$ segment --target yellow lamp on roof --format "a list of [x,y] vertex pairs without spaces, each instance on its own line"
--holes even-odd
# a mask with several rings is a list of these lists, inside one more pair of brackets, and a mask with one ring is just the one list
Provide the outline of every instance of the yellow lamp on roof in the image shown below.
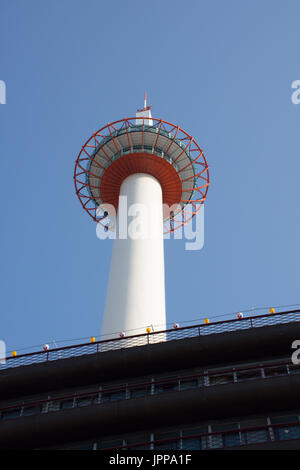
[[147,333],[151,333],[151,327],[147,327],[146,330]]
[[91,343],[94,343],[95,341],[95,337],[91,337],[90,340]]
[[207,318],[205,319],[204,320],[204,324],[209,324],[209,319]]
[[15,357],[17,356],[17,351],[12,351],[12,356]]
[[270,308],[270,311],[269,309],[270,314],[274,314],[275,313],[275,309],[274,308]]

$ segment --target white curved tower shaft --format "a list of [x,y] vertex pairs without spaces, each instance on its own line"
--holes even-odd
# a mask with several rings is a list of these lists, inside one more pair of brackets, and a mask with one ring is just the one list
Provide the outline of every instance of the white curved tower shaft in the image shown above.
[[[146,333],[146,329],[151,328],[154,332],[166,330],[164,263],[163,233],[172,233],[186,224],[197,214],[206,199],[209,182],[208,164],[202,150],[193,137],[178,126],[161,119],[153,118],[145,95],[143,109],[137,110],[135,118],[125,118],[106,125],[93,134],[81,149],[77,158],[74,171],[74,182],[76,193],[84,209],[95,222],[105,229],[113,228],[115,210],[118,206],[117,222],[106,301],[101,333],[103,338],[116,339],[122,331],[127,336]],[[145,336],[145,342],[160,342],[166,340],[166,332]],[[121,340],[122,346],[135,345],[133,340],[125,341]],[[118,348],[119,341],[108,343]],[[124,198],[128,206],[124,214]],[[144,341],[139,338],[138,344]],[[186,213],[184,209],[189,205]]]
[[120,332],[124,331],[126,336],[145,333],[147,328],[152,326],[154,330],[166,330],[164,263],[163,230],[163,213],[162,190],[161,186],[157,179],[148,174],[141,173],[131,175],[124,180],[121,186],[118,212],[117,217],[116,238],[114,242],[105,309],[101,333],[105,339],[110,338],[116,338]]

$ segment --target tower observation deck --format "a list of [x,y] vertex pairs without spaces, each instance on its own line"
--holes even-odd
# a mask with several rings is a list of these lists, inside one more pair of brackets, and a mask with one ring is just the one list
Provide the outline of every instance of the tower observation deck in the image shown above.
[[[92,135],[82,148],[77,158],[74,173],[75,190],[85,211],[107,230],[116,230],[107,294],[106,305],[101,333],[107,337],[115,337],[118,332],[133,334],[145,332],[145,328],[166,330],[164,272],[163,235],[178,229],[191,220],[201,208],[206,198],[209,184],[209,172],[207,162],[202,149],[192,137],[178,126],[161,119],[153,118],[145,97],[144,108],[137,111],[135,117],[122,119],[106,125]],[[136,224],[132,222],[132,217],[137,215]]]

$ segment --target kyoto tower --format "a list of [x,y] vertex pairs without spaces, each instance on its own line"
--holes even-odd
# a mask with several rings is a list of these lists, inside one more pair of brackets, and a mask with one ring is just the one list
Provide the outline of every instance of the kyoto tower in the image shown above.
[[[104,316],[102,324],[101,335],[105,338],[116,338],[122,331],[126,336],[153,331],[161,331],[166,329],[164,256],[164,234],[175,231],[190,221],[197,213],[206,199],[209,183],[209,170],[203,151],[192,137],[178,126],[161,119],[153,118],[151,114],[151,106],[147,106],[145,93],[144,108],[137,111],[135,118],[125,118],[108,124],[93,134],[83,146],[77,158],[74,173],[74,180],[76,192],[85,211],[106,230],[116,230],[116,235],[114,241]],[[134,223],[133,216],[138,214],[138,223]],[[100,263],[100,257],[94,261]],[[183,286],[185,281],[183,272]]]

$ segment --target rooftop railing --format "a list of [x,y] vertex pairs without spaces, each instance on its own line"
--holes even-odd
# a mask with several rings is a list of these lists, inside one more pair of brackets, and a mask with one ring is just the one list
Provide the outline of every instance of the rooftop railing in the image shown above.
[[245,330],[300,321],[300,310],[290,310],[288,311],[254,316],[209,323],[183,327],[148,333],[103,340],[61,347],[44,351],[38,351],[15,356],[8,356],[0,365],[0,371],[4,369],[52,361],[103,352],[166,342],[214,334]]

